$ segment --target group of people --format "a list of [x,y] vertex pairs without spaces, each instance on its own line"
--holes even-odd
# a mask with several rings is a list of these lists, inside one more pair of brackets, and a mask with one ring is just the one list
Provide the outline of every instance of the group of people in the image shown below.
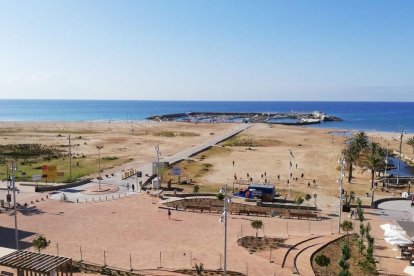
[[[291,171],[289,179],[286,180],[287,186],[288,184],[289,186],[291,178],[294,181],[298,182],[299,181],[299,177],[293,177],[293,173]],[[268,182],[267,173],[265,170],[260,176],[262,181],[265,183],[267,183]],[[308,188],[316,188],[317,184],[316,183],[316,179],[313,179],[312,183],[312,185],[310,180],[307,184]],[[253,178],[247,171],[246,176],[248,181],[253,182]],[[236,173],[234,173],[234,181],[236,181],[239,179]],[[277,181],[280,182],[281,178],[280,174],[278,174],[277,177]],[[302,180],[305,176],[303,172],[299,175]],[[233,167],[235,165],[235,161],[233,159],[232,163]],[[298,164],[295,164],[295,168],[297,169],[298,168]],[[292,162],[290,162],[290,166],[292,167],[293,166]]]

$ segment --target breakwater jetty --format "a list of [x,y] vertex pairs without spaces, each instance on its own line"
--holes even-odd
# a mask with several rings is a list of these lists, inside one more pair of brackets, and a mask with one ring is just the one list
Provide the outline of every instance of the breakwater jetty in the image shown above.
[[259,113],[227,112],[193,112],[170,114],[152,116],[147,118],[148,120],[161,121],[174,121],[181,122],[204,123],[267,123],[272,124],[295,125],[301,125],[318,124],[325,121],[341,121],[341,119],[335,116],[330,116],[318,111],[315,111],[311,113],[297,112],[279,113]]

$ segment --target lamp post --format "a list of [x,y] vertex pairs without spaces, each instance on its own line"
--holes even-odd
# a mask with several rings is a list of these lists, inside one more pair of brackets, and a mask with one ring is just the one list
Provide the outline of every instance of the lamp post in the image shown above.
[[397,185],[399,185],[400,171],[401,160],[402,148],[403,133],[403,129],[401,128],[400,140],[399,151],[398,165],[397,172]]
[[386,181],[387,166],[388,164],[388,149],[387,147],[386,156],[386,157],[384,161],[385,161],[384,177],[383,178],[384,181],[383,182],[384,186],[387,186],[388,189],[388,187]]
[[229,196],[227,196],[227,183],[224,189],[222,188],[220,189],[220,193],[224,194],[224,204],[223,213],[222,217],[224,222],[224,258],[223,275],[226,276],[227,274],[227,218],[228,204],[231,203],[231,197]]
[[72,175],[72,160],[71,145],[71,137],[69,133],[68,137],[69,149],[69,183],[71,183]]
[[18,228],[17,223],[17,219],[16,200],[16,195],[15,176],[15,171],[17,171],[17,168],[14,162],[13,160],[11,168],[11,172],[9,180],[12,188],[13,190],[13,201],[14,207],[13,205],[14,210],[14,214],[15,230],[15,234],[16,250],[19,250]]
[[102,146],[97,146],[96,148],[98,149],[99,153],[99,160],[98,162],[99,166],[98,164],[99,168],[99,175],[98,179],[99,183],[99,190],[101,190],[101,149],[104,147]]
[[158,181],[157,186],[157,193],[158,195],[158,191],[161,184],[160,169],[159,171],[160,163],[160,156],[161,154],[160,149],[158,144],[157,146],[156,144],[155,149],[157,156],[157,183]]
[[341,156],[341,158],[339,161],[339,162],[341,166],[341,170],[340,177],[337,181],[340,187],[339,190],[339,196],[340,200],[339,205],[339,215],[338,228],[338,232],[340,235],[341,223],[342,210],[342,206],[343,196],[342,198],[343,190],[343,180],[344,174],[345,160],[344,156]]

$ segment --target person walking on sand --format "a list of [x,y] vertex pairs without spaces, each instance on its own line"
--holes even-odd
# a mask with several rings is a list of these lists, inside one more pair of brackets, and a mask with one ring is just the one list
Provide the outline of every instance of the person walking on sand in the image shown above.
[[235,161],[233,159],[232,163],[234,167],[235,164]]
[[168,215],[170,221],[171,219],[171,211],[172,210],[168,209]]

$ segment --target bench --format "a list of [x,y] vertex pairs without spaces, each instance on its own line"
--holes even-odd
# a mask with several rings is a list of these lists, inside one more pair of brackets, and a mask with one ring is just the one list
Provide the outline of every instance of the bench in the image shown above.
[[192,209],[193,213],[196,210],[200,210],[201,212],[209,210],[207,211],[211,212],[210,209],[210,207],[200,206],[190,205],[186,205],[185,208],[186,212],[187,210],[188,209]]
[[311,219],[309,218],[313,218],[317,220],[319,219],[319,218],[317,213],[310,212],[296,211],[288,210],[290,216],[288,217],[298,217],[298,219],[304,218]]

